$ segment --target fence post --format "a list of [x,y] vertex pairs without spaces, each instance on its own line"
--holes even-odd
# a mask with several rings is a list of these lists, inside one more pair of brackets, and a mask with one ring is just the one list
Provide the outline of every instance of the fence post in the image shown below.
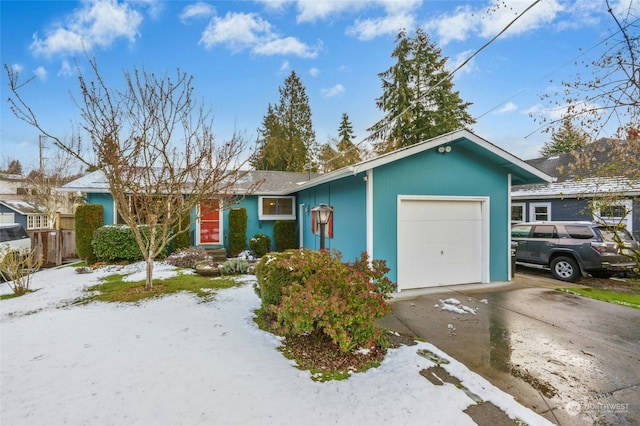
[[60,212],[56,212],[56,226],[57,230],[56,235],[56,265],[58,266],[62,265],[62,257],[63,239],[61,221],[61,217]]

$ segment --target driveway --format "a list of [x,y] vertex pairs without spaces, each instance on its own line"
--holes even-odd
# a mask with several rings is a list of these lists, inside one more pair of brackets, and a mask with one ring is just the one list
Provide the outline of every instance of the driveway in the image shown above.
[[611,425],[640,425],[640,310],[593,300],[556,291],[558,287],[578,286],[544,277],[517,273],[512,283],[459,286],[424,290],[399,295],[392,303],[393,313],[384,319],[383,326],[403,334],[421,338],[431,343],[554,423],[564,425],[604,424]]

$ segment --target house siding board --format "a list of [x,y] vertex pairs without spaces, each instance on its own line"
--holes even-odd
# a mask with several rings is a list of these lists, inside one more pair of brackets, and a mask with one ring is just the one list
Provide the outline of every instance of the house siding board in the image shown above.
[[490,277],[492,281],[508,279],[508,229],[504,224],[508,222],[509,216],[507,209],[509,193],[506,173],[495,167],[495,164],[465,149],[463,144],[456,144],[451,153],[442,155],[432,150],[374,169],[374,258],[385,260],[390,268],[389,278],[397,281],[397,195],[461,196],[478,196],[489,197]]
[[337,250],[341,253],[344,261],[352,261],[359,257],[362,252],[366,250],[366,183],[364,179],[364,173],[360,173],[355,176],[351,176],[328,183],[322,184],[310,189],[302,191],[297,194],[297,205],[304,204],[303,223],[303,235],[304,247],[312,249],[318,249],[320,245],[320,237],[311,232],[311,214],[310,209],[321,203],[325,203],[333,207],[334,211],[333,220],[333,238],[325,238],[325,248]]
[[114,203],[113,199],[111,195],[106,193],[88,193],[86,198],[87,200],[87,204],[99,205],[103,205],[104,212],[103,216],[105,225],[115,224],[116,223],[114,207]]
[[27,217],[17,212],[16,211],[5,206],[0,204],[0,214],[13,214],[14,216],[13,223],[18,223],[23,226],[24,229],[27,229]]

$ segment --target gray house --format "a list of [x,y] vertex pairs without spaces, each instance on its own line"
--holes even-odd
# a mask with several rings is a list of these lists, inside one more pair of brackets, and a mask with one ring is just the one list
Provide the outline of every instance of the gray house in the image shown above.
[[[578,220],[591,221],[596,216],[610,223],[621,223],[632,233],[636,239],[640,239],[640,180],[621,176],[602,177],[591,174],[587,171],[576,169],[572,165],[576,162],[574,153],[565,153],[525,161],[530,165],[555,178],[554,182],[520,185],[514,185],[511,190],[512,210],[511,217],[512,223],[523,221],[564,220]],[[606,165],[610,160],[612,140],[600,140],[580,150],[589,150],[593,164]],[[593,201],[607,199],[606,207],[600,210]]]

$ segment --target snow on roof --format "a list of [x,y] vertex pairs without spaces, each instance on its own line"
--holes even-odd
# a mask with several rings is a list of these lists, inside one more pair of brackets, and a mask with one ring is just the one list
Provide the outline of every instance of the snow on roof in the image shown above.
[[597,194],[615,194],[617,193],[631,196],[640,195],[640,182],[631,179],[621,178],[610,178],[593,177],[575,180],[570,180],[545,184],[540,184],[513,186],[511,193],[513,199],[538,198],[563,198],[568,197],[572,198],[580,196],[593,196]]
[[33,202],[26,201],[20,200],[5,200],[0,201],[0,205],[1,204],[23,215],[32,214],[39,214],[46,213],[46,208]]

